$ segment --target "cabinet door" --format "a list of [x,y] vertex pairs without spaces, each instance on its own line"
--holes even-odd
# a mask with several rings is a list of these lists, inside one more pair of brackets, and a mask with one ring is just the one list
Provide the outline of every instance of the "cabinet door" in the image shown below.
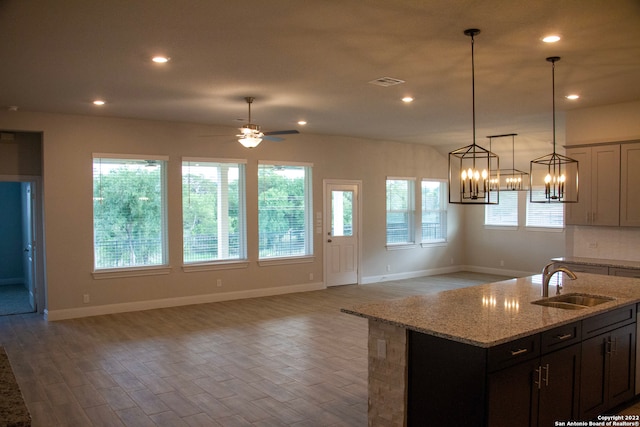
[[488,404],[488,427],[537,426],[537,414],[532,409],[537,408],[538,390],[538,378],[539,358],[491,373],[488,378],[489,399]]
[[582,359],[580,381],[580,419],[590,419],[596,416],[605,410],[607,401],[606,397],[607,363],[606,352],[608,348],[608,334],[602,334],[582,342]]
[[566,150],[567,156],[578,161],[578,172],[579,176],[578,199],[578,203],[568,203],[565,205],[566,211],[565,221],[567,225],[586,225],[590,224],[591,215],[591,147],[583,147],[581,148],[572,148]]
[[610,399],[608,406],[610,408],[631,399],[635,393],[635,382],[636,330],[636,324],[617,329],[611,332],[609,355],[610,359],[609,368],[609,387],[608,394]]
[[579,162],[579,186],[578,203],[571,203],[567,205],[566,223],[570,225],[595,225],[618,226],[620,221],[620,144],[615,144],[598,146],[575,148],[571,148],[566,150],[568,156]]
[[590,419],[634,397],[635,387],[636,326],[636,324],[631,324],[602,335],[583,341],[582,350],[580,385],[580,419]]
[[620,145],[613,145],[597,146],[592,148],[591,163],[591,217],[593,225],[614,226],[619,226],[620,186]]
[[581,360],[581,344],[576,344],[543,356],[540,361],[542,384],[540,390],[538,412],[538,426],[553,426],[557,420],[573,420],[578,418],[578,401],[579,379]]
[[620,222],[620,226],[629,226],[640,227],[640,143],[634,143],[632,144],[623,144],[621,147],[621,183]]

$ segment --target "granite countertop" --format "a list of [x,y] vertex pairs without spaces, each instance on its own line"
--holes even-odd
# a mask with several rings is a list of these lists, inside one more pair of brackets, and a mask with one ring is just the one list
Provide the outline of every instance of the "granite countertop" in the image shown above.
[[542,276],[537,275],[441,292],[434,295],[414,296],[401,299],[369,303],[341,309],[346,313],[395,325],[419,332],[486,348],[582,319],[626,305],[640,302],[640,279],[582,273],[577,273],[578,279],[567,280],[562,273],[552,277],[549,296],[556,294],[556,280],[562,278],[564,294],[576,292],[613,297],[614,301],[604,303],[593,307],[575,310],[560,309],[531,304],[531,301],[540,300]]
[[585,265],[600,266],[614,267],[621,268],[640,269],[640,262],[636,261],[626,260],[617,260],[597,258],[581,257],[560,257],[556,258],[552,258],[552,261],[560,263],[563,262]]

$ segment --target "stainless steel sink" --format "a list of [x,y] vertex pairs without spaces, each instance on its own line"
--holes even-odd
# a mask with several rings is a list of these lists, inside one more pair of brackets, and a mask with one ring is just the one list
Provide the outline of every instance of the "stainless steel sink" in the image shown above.
[[532,304],[542,305],[542,306],[565,309],[581,309],[596,306],[608,302],[616,300],[610,297],[586,294],[574,293],[569,294],[559,295],[554,297],[546,298],[539,300],[533,301]]

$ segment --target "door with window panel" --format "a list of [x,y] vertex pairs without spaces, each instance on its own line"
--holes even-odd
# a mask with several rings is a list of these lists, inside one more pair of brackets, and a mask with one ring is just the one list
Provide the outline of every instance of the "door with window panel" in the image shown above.
[[325,280],[327,286],[333,286],[349,284],[354,284],[358,282],[358,242],[357,229],[358,189],[357,185],[345,184],[327,184],[325,207],[326,211],[325,216],[327,222],[325,248],[326,261]]

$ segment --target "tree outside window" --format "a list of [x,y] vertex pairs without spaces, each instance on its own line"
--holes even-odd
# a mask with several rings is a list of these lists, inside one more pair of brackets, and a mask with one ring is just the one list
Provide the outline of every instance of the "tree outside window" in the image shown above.
[[259,164],[258,171],[258,203],[259,237],[259,255],[261,259],[281,257],[303,256],[313,254],[312,247],[311,167],[305,165]]
[[166,265],[165,222],[165,161],[154,159],[149,160],[108,158],[94,158],[93,165],[94,235],[94,266],[95,270],[106,269]]
[[183,160],[182,175],[183,197],[183,262],[190,263],[243,259],[246,258],[244,164],[238,163],[195,160]]

